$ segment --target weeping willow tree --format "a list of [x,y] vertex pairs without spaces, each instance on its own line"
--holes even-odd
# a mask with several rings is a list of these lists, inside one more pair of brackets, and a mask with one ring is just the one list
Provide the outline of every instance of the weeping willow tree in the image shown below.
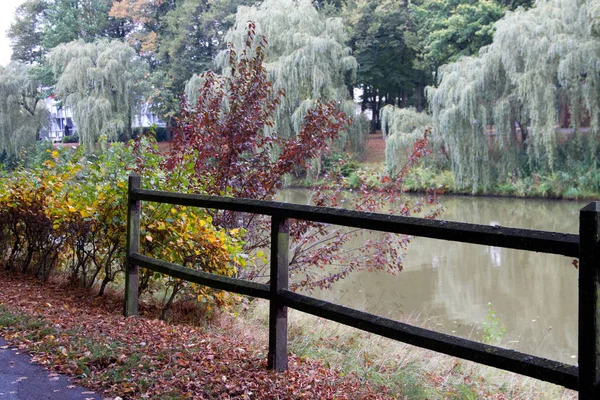
[[[243,48],[249,20],[256,23],[256,35],[265,35],[270,44],[266,51],[264,64],[275,91],[284,91],[285,97],[276,111],[276,120],[274,128],[278,135],[287,138],[295,136],[300,130],[307,110],[314,106],[318,100],[325,101],[336,100],[347,115],[355,115],[355,106],[350,97],[349,87],[345,85],[355,78],[357,66],[356,60],[352,57],[350,48],[345,45],[347,38],[341,18],[327,18],[317,11],[310,0],[267,0],[258,6],[238,8],[235,24],[227,33],[225,39],[237,48]],[[366,124],[358,119],[339,145],[343,148],[348,145],[356,151],[365,145],[367,129]],[[186,87],[187,97],[193,101],[197,95],[199,86],[203,80],[195,74]],[[228,55],[225,50],[217,55],[216,64],[227,73]]]
[[[386,143],[385,152],[385,163],[387,172],[389,176],[395,176],[406,162],[412,152],[413,146],[416,140],[423,137],[426,128],[433,126],[431,116],[424,112],[417,112],[415,108],[399,108],[392,105],[387,105],[381,109],[380,116],[382,131]],[[434,148],[439,148],[444,145],[437,139],[438,135],[433,135],[433,139],[430,142]]]
[[[570,122],[574,138],[585,141],[586,157],[591,160],[597,159],[599,133],[600,101],[600,9],[597,0],[539,0],[534,8],[509,13],[496,23],[496,31],[492,44],[482,49],[478,57],[466,57],[440,68],[439,73],[440,80],[438,88],[428,88],[428,99],[438,130],[449,147],[456,184],[463,187],[471,186],[473,191],[487,187],[496,180],[533,171],[552,171],[556,164],[557,147],[562,146],[558,140],[559,110],[564,104],[571,116]],[[585,119],[589,119],[589,132],[582,136],[580,126]],[[525,167],[518,159],[527,159]]]
[[71,108],[76,125],[77,124],[81,142],[89,152],[100,135],[105,135],[110,139],[115,139],[121,134],[131,138],[132,116],[141,104],[144,86],[143,80],[148,67],[136,54],[133,48],[123,42],[102,40],[91,43],[75,41],[59,45],[50,52],[49,61],[57,80],[55,91],[58,98],[64,101],[65,105]]
[[11,157],[16,157],[22,149],[36,142],[40,137],[40,131],[48,123],[48,113],[40,91],[39,83],[32,72],[31,67],[12,61],[7,67],[0,67],[0,151]]

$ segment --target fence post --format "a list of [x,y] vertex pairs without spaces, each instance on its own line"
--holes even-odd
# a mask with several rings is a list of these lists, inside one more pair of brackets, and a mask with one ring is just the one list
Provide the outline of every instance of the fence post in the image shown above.
[[278,291],[288,288],[288,263],[289,241],[289,220],[278,216],[273,216],[271,223],[271,250],[270,273],[270,287],[271,295],[269,307],[269,338],[268,369],[273,369],[280,373],[288,369],[287,346],[287,307],[282,304],[277,295]]
[[580,236],[579,255],[579,322],[578,355],[579,377],[579,399],[600,399],[600,308],[599,304],[600,296],[600,202],[596,201],[589,204],[580,210],[580,223],[579,232]]
[[126,317],[138,315],[138,285],[139,277],[138,266],[134,264],[130,261],[130,255],[139,252],[140,244],[140,201],[132,200],[131,194],[133,190],[141,188],[141,177],[136,174],[131,174],[128,180],[128,196],[127,233],[126,252],[125,275],[126,273],[125,286],[124,313]]

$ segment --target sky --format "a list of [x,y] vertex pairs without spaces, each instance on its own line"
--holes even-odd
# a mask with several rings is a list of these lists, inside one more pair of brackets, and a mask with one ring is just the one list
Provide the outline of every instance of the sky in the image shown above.
[[18,5],[24,2],[24,0],[0,0],[0,65],[6,65],[10,60],[11,53],[10,42],[6,35],[6,31],[9,29],[14,17],[14,12]]

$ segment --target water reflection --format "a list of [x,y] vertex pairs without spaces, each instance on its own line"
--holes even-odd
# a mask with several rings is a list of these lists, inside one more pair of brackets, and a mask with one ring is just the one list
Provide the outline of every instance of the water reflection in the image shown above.
[[[479,340],[481,336],[481,322],[487,318],[490,305],[506,330],[503,345],[522,351],[572,364],[576,363],[574,356],[577,352],[577,270],[572,266],[570,258],[495,247],[474,245],[423,238],[412,238],[403,262],[404,271],[394,276],[384,273],[359,272],[334,286],[331,290],[313,293],[317,297],[390,318],[401,319],[416,313],[421,315],[421,322],[428,318],[427,326],[433,329]],[[572,233],[578,233],[578,211],[586,202],[576,202],[494,198],[448,197],[443,198],[445,211],[441,219]],[[284,201],[302,203],[306,201],[306,194],[300,190],[290,190],[283,193]],[[359,238],[360,243],[367,238]]]

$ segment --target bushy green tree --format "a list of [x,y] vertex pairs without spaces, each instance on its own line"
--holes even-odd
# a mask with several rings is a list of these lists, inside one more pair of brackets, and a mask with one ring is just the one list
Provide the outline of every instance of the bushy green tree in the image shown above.
[[144,78],[147,72],[147,65],[139,58],[131,47],[123,42],[103,40],[91,43],[75,41],[57,46],[49,55],[49,61],[57,78],[55,90],[57,97],[72,109],[74,120],[78,127],[81,142],[90,151],[97,139],[104,134],[114,139],[120,134],[131,137],[132,119],[136,108],[140,106],[144,89]]
[[7,34],[12,41],[13,60],[29,63],[43,64],[45,55],[52,49],[58,45],[80,39],[89,42],[104,38],[109,39],[124,38],[133,27],[125,21],[116,19],[108,15],[113,0],[26,0],[16,10],[14,20]]
[[236,11],[239,6],[256,4],[256,0],[186,0],[177,3],[177,6],[166,14],[160,35],[157,39],[158,45],[157,56],[159,63],[153,76],[153,81],[160,85],[160,92],[156,99],[161,115],[168,121],[179,112],[181,97],[185,90],[185,83],[196,73],[200,73],[214,68],[214,60],[218,52],[226,48],[225,34],[233,24]]
[[114,0],[109,15],[130,24],[134,27],[127,35],[126,40],[149,62],[151,69],[150,79],[153,89],[150,95],[155,111],[166,121],[171,123],[178,112],[181,99],[186,83],[194,73],[200,73],[214,68],[213,61],[217,53],[225,48],[224,34],[233,24],[237,6],[255,4],[258,0],[186,0],[174,2],[158,0]]
[[[381,126],[386,145],[385,148],[385,165],[387,174],[392,177],[397,175],[404,166],[414,150],[414,144],[423,136],[426,131],[431,130],[433,123],[431,116],[424,112],[419,112],[415,109],[411,107],[407,108],[401,108],[391,105],[387,105],[381,111]],[[428,143],[428,147],[430,154],[425,158],[424,162],[432,166],[439,168],[447,167],[446,147],[440,135],[435,132],[431,132]]]
[[411,19],[406,0],[355,0],[347,5],[344,14],[346,24],[351,33],[350,43],[359,66],[356,83],[363,91],[362,99],[363,109],[372,109],[374,118],[374,128],[379,126],[380,109],[386,104],[397,104],[403,107],[414,106],[421,110],[425,104],[423,92],[425,86],[430,83],[422,71],[414,68],[415,51],[408,44],[406,34],[410,33]]
[[39,83],[32,71],[31,67],[12,61],[7,67],[0,67],[0,151],[5,153],[9,157],[17,157],[19,153],[24,147],[28,147],[35,143],[40,137],[40,131],[48,123],[48,113],[39,88]]
[[410,5],[412,27],[411,31],[413,35],[409,41],[414,49],[418,52],[419,56],[416,60],[416,66],[430,73],[436,74],[439,67],[447,63],[452,62],[463,56],[476,55],[480,48],[491,43],[494,30],[494,23],[504,16],[506,9],[505,5],[493,0],[413,0]]
[[[566,140],[582,142],[579,153],[563,154],[566,158],[586,160],[594,167],[600,138],[600,66],[597,62],[600,57],[600,6],[593,0],[542,0],[529,10],[520,9],[497,21],[493,42],[476,57],[466,57],[440,68],[440,86],[429,91],[434,120],[438,123],[440,132],[450,149],[453,168],[458,186],[470,186],[475,190],[486,187],[494,180],[525,173],[552,170],[557,160],[557,129],[560,105],[565,105],[571,115],[571,125],[575,132]],[[580,123],[589,118],[590,131],[583,136],[579,131]],[[520,155],[527,155],[526,163],[518,163]]]
[[102,38],[111,39],[121,39],[127,34],[127,28],[122,22],[110,17],[108,13],[113,0],[46,0],[48,4],[45,14],[46,18],[46,24],[43,39],[44,47],[49,50],[61,44],[80,39],[89,42]]
[[12,54],[11,59],[20,62],[28,64],[41,64],[46,53],[46,49],[43,45],[44,29],[48,4],[46,0],[30,0],[23,3],[17,7],[12,24],[7,32],[7,36],[11,41]]

